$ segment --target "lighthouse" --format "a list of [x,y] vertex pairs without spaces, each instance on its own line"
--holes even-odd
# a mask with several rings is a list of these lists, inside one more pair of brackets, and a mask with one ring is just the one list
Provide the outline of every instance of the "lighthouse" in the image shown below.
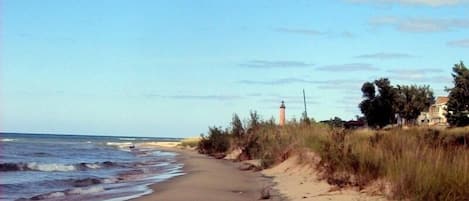
[[284,126],[285,124],[285,107],[286,109],[284,102],[285,101],[282,101],[280,106],[279,117],[279,124],[280,126]]

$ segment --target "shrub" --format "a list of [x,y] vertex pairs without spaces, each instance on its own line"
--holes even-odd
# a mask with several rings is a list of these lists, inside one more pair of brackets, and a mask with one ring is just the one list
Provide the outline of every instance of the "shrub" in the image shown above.
[[194,138],[186,138],[182,140],[181,141],[181,145],[182,147],[197,148],[198,145],[201,139],[198,137]]
[[197,147],[198,152],[204,154],[212,155],[225,154],[225,153],[230,147],[230,139],[231,137],[226,130],[222,130],[221,128],[216,127],[213,127],[209,128],[208,136],[206,137],[202,135]]

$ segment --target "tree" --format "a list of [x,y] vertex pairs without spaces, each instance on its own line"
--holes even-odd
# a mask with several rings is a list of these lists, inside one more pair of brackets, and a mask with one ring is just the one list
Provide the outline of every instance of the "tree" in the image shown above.
[[258,111],[250,111],[249,128],[250,129],[257,129],[260,125],[260,118],[257,112]]
[[465,66],[462,60],[459,64],[455,64],[453,68],[453,72],[452,76],[453,78],[454,88],[448,89],[449,93],[449,99],[447,105],[447,111],[448,111],[446,115],[448,122],[451,126],[465,126],[469,125],[469,70]]
[[201,139],[197,147],[198,152],[204,154],[208,154],[213,155],[223,153],[227,151],[229,149],[230,145],[230,135],[228,135],[228,131],[223,129],[220,127],[209,127],[208,136],[201,135]]
[[422,111],[428,109],[430,105],[434,103],[434,99],[433,92],[428,85],[424,86],[419,86],[413,85],[409,86],[403,85],[397,85],[397,99],[394,108],[399,116],[407,121],[414,124],[416,120]]
[[340,118],[336,116],[336,117],[330,119],[329,124],[331,126],[335,128],[336,127],[344,127],[344,122],[346,121],[344,121]]
[[241,121],[238,115],[235,113],[233,116],[231,124],[231,133],[234,137],[239,138],[243,136],[244,134],[244,129]]
[[[380,128],[394,122],[395,118],[394,116],[395,112],[394,107],[396,101],[397,93],[395,88],[391,85],[390,81],[386,78],[382,78],[374,81],[373,83],[369,82],[365,82],[362,86],[362,91],[364,99],[359,105],[360,110],[364,115],[369,126],[374,127],[378,127]],[[378,89],[378,94],[376,94],[376,89]]]

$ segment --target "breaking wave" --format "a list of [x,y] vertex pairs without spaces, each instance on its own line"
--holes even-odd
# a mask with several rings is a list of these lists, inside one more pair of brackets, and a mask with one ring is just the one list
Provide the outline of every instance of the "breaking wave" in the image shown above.
[[53,172],[55,171],[60,172],[75,171],[76,169],[77,168],[73,165],[55,164],[56,163],[50,164],[42,164],[34,162],[30,163],[27,163],[25,169],[29,170],[33,170],[49,172]]
[[87,163],[71,164],[45,163],[39,163],[35,162],[27,163],[0,163],[0,172],[13,171],[33,171],[54,172],[61,172],[78,171],[90,169],[97,169],[101,168],[106,167],[116,166],[116,164],[109,161],[99,163]]
[[94,187],[82,188],[81,187],[77,188],[69,189],[64,191],[60,191],[42,194],[32,197],[28,199],[22,198],[24,199],[17,199],[20,200],[47,200],[65,197],[65,196],[76,195],[82,195],[99,193],[105,191],[105,189],[101,186],[92,186]]
[[8,142],[17,141],[17,139],[3,138],[4,139],[0,139],[1,142]]

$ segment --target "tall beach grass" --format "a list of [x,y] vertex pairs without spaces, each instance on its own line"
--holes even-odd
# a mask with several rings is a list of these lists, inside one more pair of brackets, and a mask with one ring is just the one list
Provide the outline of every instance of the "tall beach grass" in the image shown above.
[[[325,124],[311,123],[290,122],[281,128],[270,121],[266,122],[260,121],[253,127],[247,127],[245,134],[235,136],[230,134],[229,129],[210,130],[209,135],[204,137],[199,144],[199,148],[209,154],[220,152],[227,153],[235,149],[242,149],[239,160],[260,159],[264,168],[268,168],[285,160],[292,155],[301,155],[310,151],[320,157],[320,162],[314,161],[307,157],[301,158],[303,163],[310,163],[316,166],[322,177],[331,184],[343,187],[352,185],[363,189],[375,181],[384,181],[389,184],[390,189],[387,196],[399,200],[422,200],[435,201],[439,200],[458,201],[469,200],[469,128],[443,129],[420,128],[381,130],[360,129],[356,130],[345,130],[341,128],[333,128]],[[206,152],[207,148],[202,146],[213,146],[210,153]]]

